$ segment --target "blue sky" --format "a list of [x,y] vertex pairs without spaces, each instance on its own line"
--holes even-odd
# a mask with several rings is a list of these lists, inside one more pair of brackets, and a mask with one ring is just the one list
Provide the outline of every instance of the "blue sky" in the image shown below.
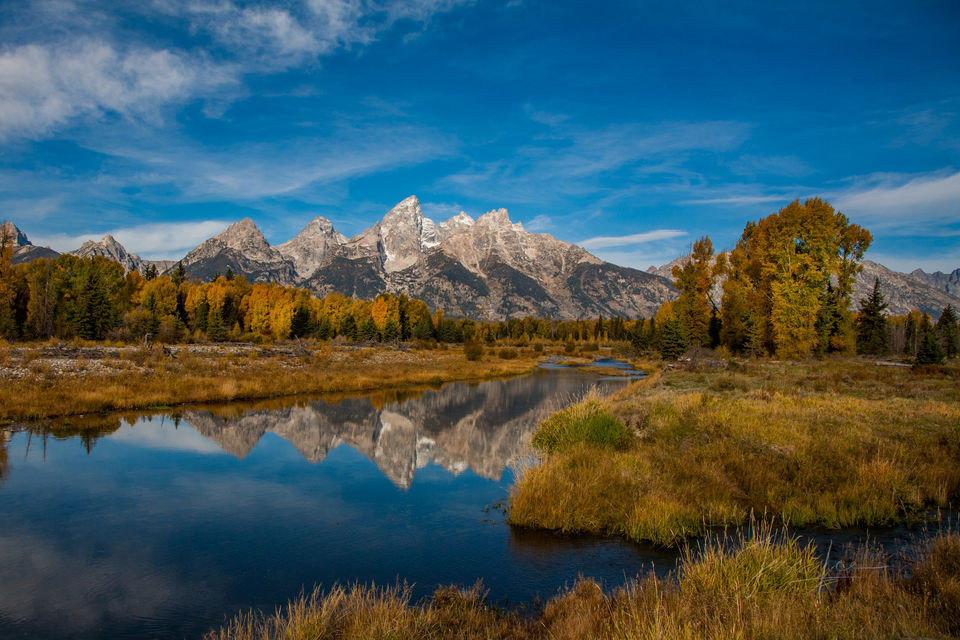
[[960,266],[960,2],[616,2],[413,0],[290,0],[270,3],[233,0],[155,0],[96,2],[77,0],[0,0],[0,217],[15,221],[35,242],[64,250],[109,232],[144,258],[177,257],[240,217],[251,216],[273,244],[289,239],[318,214],[348,236],[361,232],[407,195],[417,194],[427,215],[440,221],[463,210],[474,216],[502,206],[526,226],[584,246],[606,260],[643,269],[683,254],[697,237],[708,233],[718,248],[732,247],[745,222],[771,213],[795,198],[822,196],[875,235],[868,257],[898,269],[951,270]]

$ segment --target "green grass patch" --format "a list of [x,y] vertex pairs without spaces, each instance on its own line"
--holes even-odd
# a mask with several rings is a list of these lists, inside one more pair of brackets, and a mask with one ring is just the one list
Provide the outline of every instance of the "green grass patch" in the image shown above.
[[550,454],[568,450],[576,445],[583,444],[595,447],[621,449],[628,445],[631,439],[631,433],[621,422],[609,413],[598,399],[594,393],[583,400],[554,414],[540,425],[533,437],[532,444],[543,452]]

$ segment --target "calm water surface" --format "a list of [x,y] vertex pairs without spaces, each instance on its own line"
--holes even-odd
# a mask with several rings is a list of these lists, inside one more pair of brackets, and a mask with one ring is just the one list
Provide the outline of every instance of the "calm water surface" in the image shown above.
[[[184,411],[176,419],[166,416],[96,418],[100,430],[33,430],[0,431],[0,638],[198,638],[238,612],[254,607],[270,611],[315,584],[412,582],[416,599],[430,595],[437,585],[485,583],[491,601],[511,605],[549,598],[580,575],[597,578],[610,588],[651,569],[662,575],[676,566],[677,554],[615,540],[567,537],[509,528],[500,509],[514,479],[511,463],[529,457],[528,441],[540,420],[593,385],[619,386],[632,376],[610,361],[597,361],[612,368],[609,378],[552,366],[512,380],[291,404],[287,401]],[[870,540],[890,553],[909,552],[926,533],[900,527],[886,530],[806,531],[800,537],[814,541],[831,562],[845,562],[844,545]]]
[[623,385],[571,370],[543,370],[523,378],[472,385],[454,383],[438,390],[305,402],[297,406],[231,407],[183,412],[177,419],[157,415],[126,422],[110,417],[99,436],[45,437],[40,430],[8,432],[0,499],[0,636],[19,638],[195,638],[237,612],[252,607],[273,610],[303,589],[340,582],[414,583],[416,597],[428,596],[438,584],[471,584],[481,577],[492,601],[513,604],[550,596],[581,573],[614,585],[654,567],[670,570],[675,555],[612,540],[580,539],[511,530],[496,505],[504,503],[514,476],[510,463],[529,454],[525,446],[539,421],[593,384]]

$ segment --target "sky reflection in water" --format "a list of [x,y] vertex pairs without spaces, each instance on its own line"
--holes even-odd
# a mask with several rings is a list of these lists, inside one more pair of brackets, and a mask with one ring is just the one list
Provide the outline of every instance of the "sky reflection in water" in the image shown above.
[[9,471],[0,488],[0,636],[53,638],[196,637],[239,610],[251,607],[272,608],[314,585],[338,582],[414,583],[417,598],[443,583],[469,584],[482,577],[493,601],[526,602],[538,595],[548,597],[582,573],[615,584],[651,566],[670,569],[674,557],[617,541],[561,538],[540,533],[511,531],[493,505],[505,499],[512,481],[511,460],[526,453],[525,445],[539,420],[596,382],[596,377],[571,371],[542,371],[527,377],[478,385],[456,384],[410,397],[360,397],[292,406],[184,412],[179,422],[157,416],[117,428],[88,447],[77,437],[43,439],[25,432],[8,434]]

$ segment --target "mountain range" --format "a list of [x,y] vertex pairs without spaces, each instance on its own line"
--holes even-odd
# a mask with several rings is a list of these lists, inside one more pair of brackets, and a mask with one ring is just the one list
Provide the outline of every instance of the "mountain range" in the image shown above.
[[[530,315],[567,319],[604,316],[651,317],[663,302],[677,297],[670,271],[686,257],[643,271],[607,263],[580,247],[545,234],[526,231],[520,222],[513,223],[505,209],[493,210],[475,219],[463,212],[439,224],[424,216],[416,196],[410,196],[393,207],[379,222],[351,239],[338,232],[330,221],[320,216],[310,221],[296,237],[273,247],[250,218],[244,218],[190,251],[181,261],[188,276],[205,280],[230,271],[254,282],[273,282],[304,287],[321,296],[331,292],[369,299],[382,292],[401,293],[424,300],[430,307],[444,309],[447,314],[491,321]],[[854,306],[872,290],[875,277],[880,279],[881,289],[889,303],[888,313],[899,315],[915,308],[937,317],[948,303],[960,309],[960,269],[948,274],[923,272],[899,273],[866,259],[853,293]],[[110,235],[97,242],[87,242],[70,253],[83,256],[101,255],[142,272],[152,264],[162,273],[175,267],[177,261],[148,261],[128,252]],[[23,232],[7,221],[3,227],[16,244],[14,263],[58,255],[54,250],[33,246]]]

